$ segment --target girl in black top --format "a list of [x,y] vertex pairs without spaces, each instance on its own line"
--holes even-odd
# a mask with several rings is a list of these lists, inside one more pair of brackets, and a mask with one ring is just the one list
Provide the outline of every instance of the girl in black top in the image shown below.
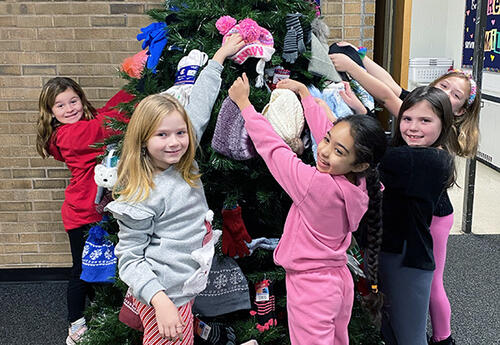
[[381,180],[385,186],[383,205],[383,225],[384,231],[379,265],[380,287],[385,296],[384,308],[385,312],[382,323],[382,331],[386,344],[426,345],[426,319],[428,310],[430,290],[434,268],[433,245],[429,227],[440,196],[453,181],[453,159],[447,151],[441,149],[448,141],[453,120],[453,116],[449,99],[444,91],[431,87],[420,87],[411,92],[401,106],[397,120],[397,128],[392,147],[387,150],[380,167]]

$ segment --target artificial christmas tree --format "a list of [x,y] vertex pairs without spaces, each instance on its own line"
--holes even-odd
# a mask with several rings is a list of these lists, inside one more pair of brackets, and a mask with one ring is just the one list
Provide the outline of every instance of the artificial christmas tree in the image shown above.
[[[251,101],[259,111],[269,102],[273,75],[266,76],[269,86],[262,80],[264,65],[270,71],[278,71],[282,75],[322,88],[324,80],[308,72],[310,53],[310,29],[312,20],[317,16],[316,2],[304,0],[166,0],[165,10],[152,10],[148,13],[155,22],[146,28],[141,29],[137,39],[144,40],[142,48],[148,48],[148,59],[141,74],[127,74],[124,68],[122,74],[129,82],[125,89],[136,96],[133,102],[122,106],[132,115],[135,104],[148,95],[163,92],[173,87],[179,80],[179,62],[194,49],[211,56],[220,46],[225,34],[233,30],[251,36],[255,26],[249,18],[267,31],[265,41],[256,37],[252,40],[255,44],[242,49],[243,59],[226,60],[221,91],[214,106],[210,123],[201,140],[196,159],[199,164],[208,205],[215,212],[214,229],[227,228],[227,217],[238,211],[237,223],[232,217],[232,230],[249,232],[240,238],[239,245],[249,244],[252,238],[266,242],[270,239],[281,237],[284,222],[291,204],[290,199],[272,177],[259,156],[245,160],[235,160],[220,153],[212,148],[212,138],[221,106],[233,81],[245,71],[250,78],[252,86]],[[263,248],[247,251],[238,247],[223,252],[240,255],[236,260],[246,278],[252,292],[251,300],[255,302],[254,285],[262,281],[273,281],[272,323],[264,322],[268,327],[261,327],[264,312],[256,310],[256,316],[251,316],[248,310],[235,310],[222,315],[199,316],[204,322],[217,324],[221,329],[225,325],[235,330],[236,345],[255,338],[259,344],[289,344],[286,313],[285,271],[273,263],[272,251]],[[91,345],[118,344],[141,344],[141,334],[121,323],[118,318],[127,287],[118,280],[114,287],[103,287],[89,309],[90,331],[86,334],[84,342]],[[353,315],[355,344],[378,344],[378,338],[360,308],[358,313]],[[127,121],[111,120],[109,126],[114,129],[126,131]],[[110,137],[104,144],[116,143],[120,153],[122,136]],[[306,162],[313,162],[311,149],[306,149],[300,157]],[[258,58],[260,47],[266,48],[267,53]],[[222,288],[227,287],[222,280],[214,283]],[[220,246],[215,256],[224,256]],[[291,52],[294,59],[284,59]],[[288,40],[286,55],[283,47]],[[230,17],[218,22],[224,16]],[[205,306],[208,300],[204,297]]]

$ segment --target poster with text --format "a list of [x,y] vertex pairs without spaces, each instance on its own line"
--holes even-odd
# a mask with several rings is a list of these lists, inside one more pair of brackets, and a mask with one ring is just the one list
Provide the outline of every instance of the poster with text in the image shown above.
[[[500,72],[500,44],[498,27],[500,22],[500,0],[483,0],[488,2],[487,7],[487,12],[485,33],[484,56],[484,69],[493,72]],[[464,33],[462,63],[462,67],[467,68],[472,68],[473,60],[477,5],[477,0],[466,0]]]

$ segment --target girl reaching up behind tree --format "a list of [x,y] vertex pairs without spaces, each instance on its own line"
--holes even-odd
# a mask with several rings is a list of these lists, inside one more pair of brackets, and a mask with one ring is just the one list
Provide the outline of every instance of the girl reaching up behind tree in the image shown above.
[[[442,147],[459,156],[471,158],[475,157],[478,148],[479,132],[480,93],[473,78],[461,70],[456,69],[447,72],[429,84],[442,90],[447,94],[451,104],[453,115],[453,123],[448,143]],[[452,345],[454,341],[451,334],[451,308],[443,283],[443,276],[446,259],[447,242],[453,223],[453,208],[447,192],[443,192],[434,214],[430,229],[433,240],[433,250],[435,258],[436,267],[432,284],[429,308],[432,328],[431,344],[442,345]],[[348,72],[356,79],[376,98],[381,101],[392,114],[397,116],[402,103],[409,91],[402,89],[393,79],[391,75],[380,66],[367,57],[363,59],[366,71],[343,55],[332,53],[331,58],[337,69]]]

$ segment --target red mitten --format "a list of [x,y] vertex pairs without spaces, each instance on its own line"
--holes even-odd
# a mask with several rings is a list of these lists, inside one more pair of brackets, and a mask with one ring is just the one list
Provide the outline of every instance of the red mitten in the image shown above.
[[231,257],[237,256],[242,257],[249,254],[249,250],[245,242],[250,243],[252,240],[246,229],[241,216],[241,207],[239,206],[233,209],[222,209],[223,222],[222,243],[222,252]]

